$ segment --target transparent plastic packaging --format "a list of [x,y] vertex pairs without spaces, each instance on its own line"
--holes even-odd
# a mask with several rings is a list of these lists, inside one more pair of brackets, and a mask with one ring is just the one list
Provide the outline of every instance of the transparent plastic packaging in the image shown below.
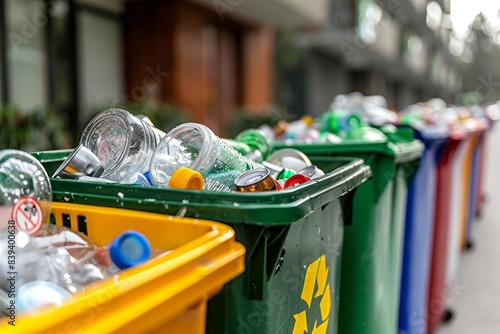
[[41,212],[44,222],[50,212],[52,200],[52,190],[48,175],[40,162],[29,154],[22,151],[14,150],[0,150],[0,230],[7,228],[8,220],[11,218],[13,206],[23,197],[29,197],[36,200],[40,206]]
[[137,172],[133,172],[126,174],[120,181],[121,184],[135,185],[144,186],[151,186],[151,184],[148,180],[144,175],[144,174]]
[[198,172],[205,178],[205,190],[229,192],[234,189],[234,182],[237,177],[248,170],[259,167],[256,163],[243,156],[214,134],[210,129],[203,125],[195,123],[185,123],[171,130],[161,141],[156,149],[151,162],[150,171],[151,180],[154,185],[167,187],[173,173],[180,167],[185,167]]
[[[24,302],[28,311],[38,304],[51,304],[48,296],[54,295],[55,300],[53,304],[57,304],[61,295],[56,293],[62,289],[70,293],[75,293],[83,289],[88,285],[119,273],[119,271],[133,266],[142,264],[151,257],[151,248],[147,239],[140,233],[133,231],[126,231],[118,236],[108,245],[104,247],[97,247],[88,237],[81,233],[68,228],[49,224],[44,224],[36,236],[31,236],[24,232],[19,232],[15,237],[16,271],[17,271],[15,283],[16,289],[19,293],[18,299]],[[0,288],[6,291],[12,290],[9,281],[9,267],[3,260],[0,264]],[[21,288],[32,281],[39,283],[30,285],[30,289],[26,289],[27,293],[40,286],[48,295],[41,295],[34,299],[28,295],[21,294]],[[6,246],[9,238],[8,233],[2,232],[0,236],[0,242]],[[0,255],[7,259],[8,247],[0,247]],[[154,256],[160,255],[160,250],[156,250]],[[59,288],[53,290],[54,285]],[[32,305],[28,305],[28,300]]]
[[104,171],[101,177],[108,179],[119,181],[127,174],[133,172],[138,172],[144,174],[148,171],[152,155],[158,143],[165,134],[161,131],[155,128],[147,122],[137,117],[122,109],[109,109],[100,113],[91,120],[84,129],[79,142],[92,151],[99,159],[104,167]]
[[308,130],[311,125],[313,121],[313,119],[309,116],[304,116],[300,119],[292,122],[287,123],[286,132],[286,136],[287,136],[293,139],[298,137],[302,135]]

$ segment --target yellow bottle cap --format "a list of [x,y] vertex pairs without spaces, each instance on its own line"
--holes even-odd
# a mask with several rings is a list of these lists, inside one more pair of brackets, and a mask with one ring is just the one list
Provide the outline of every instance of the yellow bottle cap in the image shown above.
[[305,122],[308,125],[306,126],[311,126],[313,124],[314,120],[311,116],[307,115],[306,115],[302,117],[301,116],[301,120]]
[[184,167],[179,167],[181,168],[176,169],[172,175],[169,182],[169,187],[174,188],[189,189],[202,190],[204,187],[204,180],[201,174],[188,168]]

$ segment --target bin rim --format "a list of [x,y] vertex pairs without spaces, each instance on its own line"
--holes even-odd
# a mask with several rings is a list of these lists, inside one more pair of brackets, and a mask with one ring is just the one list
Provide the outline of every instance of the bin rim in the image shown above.
[[359,140],[346,140],[340,143],[331,144],[329,143],[317,143],[313,144],[303,143],[295,143],[291,144],[285,143],[274,143],[273,146],[274,150],[290,147],[297,149],[309,155],[321,155],[334,153],[347,155],[354,153],[375,153],[395,158],[397,163],[403,163],[418,159],[423,154],[424,146],[420,141],[416,140],[410,141],[402,139],[399,143],[394,143],[388,140],[370,142]]
[[[120,208],[131,208],[143,211],[162,213],[180,210],[186,206],[188,217],[198,218],[199,208],[208,209],[203,212],[203,218],[221,221],[225,223],[250,223],[254,225],[290,225],[302,219],[314,210],[348,193],[369,179],[372,175],[370,167],[364,164],[364,159],[344,157],[332,157],[332,161],[337,161],[343,165],[321,177],[300,185],[280,191],[258,192],[260,193],[216,192],[201,190],[191,190],[154,187],[128,186],[120,184],[86,182],[64,179],[50,178],[53,188],[53,201],[87,204]],[[60,150],[58,151],[35,152],[31,154],[40,159],[41,163],[60,160],[62,155],[69,154],[72,150]],[[59,160],[50,156],[58,153]]]

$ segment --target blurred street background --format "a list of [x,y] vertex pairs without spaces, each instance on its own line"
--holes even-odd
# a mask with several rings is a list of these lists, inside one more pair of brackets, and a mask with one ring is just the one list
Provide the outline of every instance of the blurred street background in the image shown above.
[[326,110],[335,95],[357,91],[367,95],[380,94],[387,99],[389,107],[398,110],[410,104],[438,97],[449,103],[470,105],[494,101],[499,98],[500,77],[499,52],[500,37],[499,2],[484,0],[311,0],[306,2],[294,0],[179,0],[173,1],[75,0],[0,0],[0,119],[4,129],[0,135],[0,146],[33,150],[73,147],[83,127],[93,115],[109,107],[120,106],[130,111],[147,115],[164,131],[187,120],[204,123],[221,135],[231,136],[270,117],[293,119],[305,114],[318,115]]
[[497,239],[500,234],[500,224],[497,223],[500,216],[500,209],[497,205],[500,200],[500,179],[497,174],[500,169],[500,158],[497,144],[500,140],[500,128],[496,127],[491,132],[487,145],[487,152],[488,160],[486,166],[486,177],[489,181],[485,185],[485,191],[488,197],[481,216],[476,224],[473,238],[477,241],[472,252],[464,252],[461,256],[456,292],[449,291],[450,300],[453,300],[450,306],[455,316],[451,322],[440,327],[435,334],[464,334],[475,333],[494,334],[499,332],[500,320],[500,315],[497,311],[500,307],[500,267],[496,265],[500,251],[500,244]]

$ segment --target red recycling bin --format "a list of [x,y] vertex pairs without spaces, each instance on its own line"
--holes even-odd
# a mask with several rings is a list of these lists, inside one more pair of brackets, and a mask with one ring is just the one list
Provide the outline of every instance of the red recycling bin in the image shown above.
[[451,208],[453,164],[455,160],[455,154],[461,141],[466,135],[464,132],[455,131],[451,135],[446,143],[441,147],[442,153],[437,155],[440,159],[437,163],[436,188],[436,200],[434,220],[434,228],[431,255],[432,253],[431,262],[427,307],[427,327],[428,333],[432,333],[436,328],[444,317],[446,308],[446,303],[445,298],[448,250],[449,229]]

